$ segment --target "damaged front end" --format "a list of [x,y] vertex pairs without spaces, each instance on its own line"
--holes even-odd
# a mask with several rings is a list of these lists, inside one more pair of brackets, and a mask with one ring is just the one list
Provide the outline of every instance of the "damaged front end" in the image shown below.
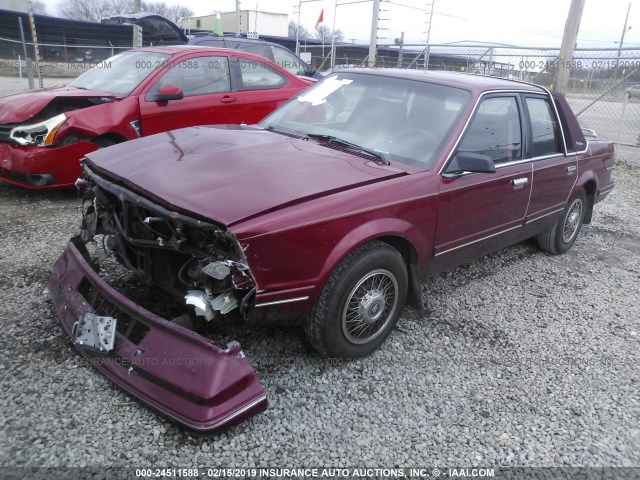
[[87,177],[92,180],[79,180],[77,186],[82,190],[83,206],[83,218],[79,239],[84,244],[93,241],[97,234],[102,236],[101,243],[107,254],[113,254],[119,263],[138,276],[145,284],[157,287],[193,306],[195,314],[209,321],[231,312],[246,316],[255,296],[256,286],[243,251],[235,236],[221,226],[195,219],[166,209],[140,196],[93,173],[85,166]]
[[90,256],[87,244],[97,242],[110,255],[145,282],[173,295],[204,322],[232,313],[244,315],[250,309],[256,289],[255,282],[237,239],[222,227],[173,212],[97,175],[85,166],[86,180],[79,180],[78,184],[85,206],[80,234],[73,238],[54,267],[49,284],[49,290],[62,325],[82,354],[94,360],[93,364],[121,387],[184,425],[200,431],[209,432],[228,427],[267,408],[266,395],[237,341],[231,342],[224,348],[186,327],[184,319],[171,321],[159,317],[121,294],[99,275],[98,259]]

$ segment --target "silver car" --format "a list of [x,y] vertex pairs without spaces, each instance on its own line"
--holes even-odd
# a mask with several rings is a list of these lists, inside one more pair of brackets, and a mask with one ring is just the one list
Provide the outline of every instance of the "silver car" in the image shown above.
[[627,89],[627,93],[630,98],[634,98],[635,97],[640,98],[640,84],[636,84],[638,85],[634,85]]

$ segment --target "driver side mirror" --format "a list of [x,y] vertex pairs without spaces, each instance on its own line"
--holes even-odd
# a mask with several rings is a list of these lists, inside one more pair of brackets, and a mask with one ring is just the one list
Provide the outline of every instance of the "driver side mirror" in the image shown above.
[[178,100],[184,98],[183,90],[179,87],[171,85],[163,85],[157,93],[152,93],[148,94],[147,99],[148,101],[163,102],[167,102],[171,100]]
[[445,172],[446,176],[450,177],[459,175],[463,172],[484,173],[495,173],[496,169],[493,159],[487,155],[468,152],[458,152],[450,163]]

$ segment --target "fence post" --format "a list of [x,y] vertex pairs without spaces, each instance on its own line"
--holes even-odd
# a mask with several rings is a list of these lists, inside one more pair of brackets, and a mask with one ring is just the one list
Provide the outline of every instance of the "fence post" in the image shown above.
[[34,89],[34,83],[32,66],[31,61],[27,54],[27,50],[23,27],[22,22],[22,18],[18,17],[19,28],[21,36],[21,39],[23,47],[23,52],[25,57],[27,68],[27,72],[29,87],[30,90]]
[[623,105],[622,113],[620,122],[618,130],[617,143],[617,147],[615,152],[614,161],[617,161],[619,153],[621,141],[622,131],[624,126],[625,120],[625,116],[627,104],[630,96],[628,92],[625,92],[625,99]]

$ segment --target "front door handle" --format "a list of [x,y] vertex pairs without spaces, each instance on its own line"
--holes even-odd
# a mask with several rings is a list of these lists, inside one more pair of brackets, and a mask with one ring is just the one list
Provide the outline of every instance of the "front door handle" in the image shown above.
[[514,188],[514,189],[518,189],[523,188],[525,184],[529,183],[529,178],[523,177],[525,178],[521,178],[513,179],[511,182]]
[[220,102],[225,104],[232,103],[236,102],[238,98],[230,96],[225,96],[220,99]]

